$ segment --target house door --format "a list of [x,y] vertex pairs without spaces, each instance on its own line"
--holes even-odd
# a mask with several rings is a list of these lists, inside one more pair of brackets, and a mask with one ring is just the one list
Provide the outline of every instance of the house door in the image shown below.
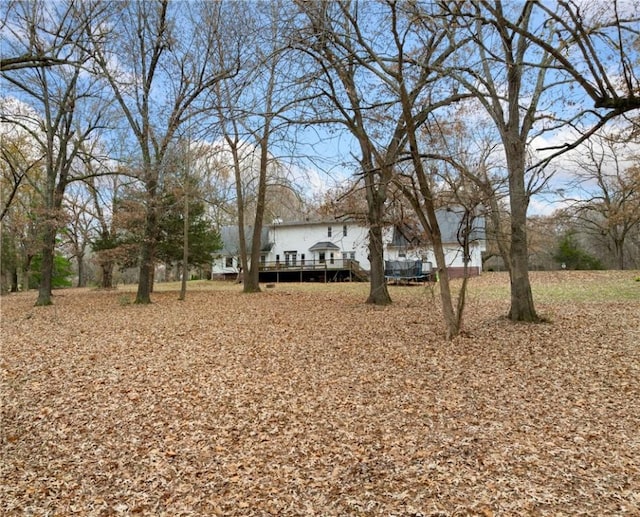
[[296,266],[297,260],[297,251],[286,251],[284,252],[285,256],[285,266]]

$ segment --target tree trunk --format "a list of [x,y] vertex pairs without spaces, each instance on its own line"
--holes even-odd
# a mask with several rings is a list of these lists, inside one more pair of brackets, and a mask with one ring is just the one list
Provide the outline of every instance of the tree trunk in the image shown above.
[[[249,270],[249,259],[247,251],[247,245],[245,237],[245,203],[244,199],[242,173],[240,165],[240,157],[238,151],[238,142],[229,136],[224,135],[232,154],[235,184],[235,188],[237,204],[237,221],[240,262],[237,280],[238,283],[243,283],[244,290],[244,276]],[[234,122],[234,133],[237,135],[236,127]]]
[[4,295],[9,293],[10,292],[11,282],[9,279],[11,273],[9,270],[5,271],[0,272],[0,295]]
[[369,228],[369,250],[370,272],[370,292],[366,303],[377,305],[387,305],[391,304],[391,300],[384,275],[384,263],[382,229],[379,223],[377,224],[371,224]]
[[262,226],[264,221],[264,215],[266,203],[267,173],[267,169],[269,161],[268,146],[271,120],[267,118],[263,132],[263,137],[260,142],[260,165],[258,189],[256,208],[251,247],[251,259],[249,265],[249,270],[245,272],[243,291],[245,293],[253,293],[261,291],[259,284],[259,276]]
[[503,221],[500,213],[500,209],[495,194],[489,191],[487,197],[489,200],[490,207],[489,214],[493,228],[495,240],[506,270],[511,272],[511,261],[509,248],[507,245],[507,241],[503,227]]
[[[259,246],[260,238],[260,229],[256,230],[257,227],[254,228],[252,243],[252,251],[248,271],[243,276],[243,293],[254,293],[261,292],[259,284],[259,262],[260,244]],[[254,253],[254,248],[257,249],[257,253]]]
[[509,181],[511,220],[511,236],[510,257],[511,265],[510,274],[511,296],[511,306],[509,314],[509,318],[514,321],[533,322],[540,321],[535,310],[528,271],[528,254],[526,225],[527,219],[527,211],[529,200],[525,190],[525,168],[524,159],[525,153],[523,145],[513,143],[513,147],[507,145],[507,158],[509,170]]
[[[509,317],[512,321],[533,322],[540,321],[535,311],[527,267],[520,267],[517,260],[513,260],[513,270],[510,283],[511,289],[511,308],[509,313]],[[512,259],[515,257],[512,252]]]
[[412,104],[406,90],[402,86],[401,91],[401,98],[403,113],[414,171],[417,177],[422,200],[422,204],[414,193],[408,197],[425,229],[430,237],[436,261],[439,280],[443,315],[447,328],[446,339],[450,340],[457,336],[460,330],[462,313],[456,315],[453,305],[445,254],[442,243],[441,232],[437,218],[433,195],[419,149],[417,138],[417,130],[412,112]]
[[151,303],[150,295],[151,291],[151,284],[150,263],[148,257],[148,252],[144,248],[143,251],[140,265],[138,287],[135,302],[137,304],[147,304]]
[[150,295],[153,289],[153,278],[154,256],[156,224],[156,216],[153,208],[149,208],[145,228],[145,233],[141,249],[139,279],[137,293],[135,301],[136,304],[147,304],[151,303]]
[[31,264],[33,259],[33,255],[27,255],[25,262],[23,265],[22,275],[23,281],[23,290],[28,291],[31,287]]
[[16,265],[12,267],[11,276],[11,286],[10,290],[13,294],[19,291],[18,269]]
[[187,277],[189,270],[188,262],[189,254],[188,256],[189,243],[188,239],[189,221],[189,201],[187,189],[187,179],[185,178],[184,206],[183,237],[183,258],[182,269],[181,288],[179,298],[183,302],[186,298],[187,282],[188,278]]
[[[386,186],[377,184],[375,175],[372,171],[372,166],[366,159],[362,161],[365,166],[365,183],[367,199],[369,234],[370,287],[370,292],[366,303],[383,306],[392,303],[384,274],[384,249],[382,225],[383,221],[384,205],[386,198]],[[361,145],[363,152],[363,156],[368,156],[367,143]]]
[[623,270],[625,269],[624,250],[624,240],[616,240],[615,244],[617,259],[618,270]]
[[[443,314],[447,329],[446,334],[446,339],[451,340],[459,334],[462,314],[457,315],[453,307],[453,300],[451,294],[451,287],[448,273],[446,265],[446,259],[443,248],[440,231],[436,220],[436,225],[431,224],[432,228],[431,237],[434,253],[436,260]],[[435,219],[435,211],[433,211],[433,219]]]
[[81,254],[76,256],[77,261],[78,273],[78,278],[77,287],[81,288],[86,287],[86,280],[85,265],[84,258]]
[[52,288],[53,274],[56,232],[55,225],[49,220],[44,231],[42,252],[41,275],[40,284],[38,290],[38,297],[35,304],[37,306],[46,306],[52,304]]
[[100,264],[102,274],[101,283],[101,287],[104,289],[113,289],[113,271],[114,265],[112,261],[107,261]]

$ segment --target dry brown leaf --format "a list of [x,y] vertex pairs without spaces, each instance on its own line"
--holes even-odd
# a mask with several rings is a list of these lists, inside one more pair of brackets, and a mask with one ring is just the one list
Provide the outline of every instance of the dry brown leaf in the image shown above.
[[[446,343],[437,305],[423,288],[391,288],[395,304],[382,309],[365,305],[367,285],[284,285],[257,295],[242,295],[236,285],[220,284],[190,292],[182,303],[174,292],[156,292],[151,306],[121,305],[119,293],[66,289],[55,296],[55,306],[34,308],[33,292],[2,298],[2,445],[0,513],[7,515],[297,516],[556,515],[640,515],[640,298],[610,302],[540,303],[538,309],[553,321],[539,325],[514,325],[502,318],[509,300],[486,294],[509,284],[505,274],[473,279],[464,335]],[[532,274],[533,281],[550,285],[558,281],[550,274]],[[587,285],[616,275],[610,277],[572,276]]]

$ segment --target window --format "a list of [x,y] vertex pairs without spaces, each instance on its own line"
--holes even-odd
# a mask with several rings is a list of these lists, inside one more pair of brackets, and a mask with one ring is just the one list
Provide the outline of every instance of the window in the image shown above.
[[343,236],[346,237],[347,235],[347,225],[343,225]]
[[325,252],[319,252],[319,262],[320,264],[324,264],[326,259],[325,258]]
[[334,264],[335,263],[334,258],[334,254],[332,251],[330,254],[330,264]]
[[301,255],[301,265],[304,266],[305,264],[305,255],[303,252]]
[[230,268],[234,267],[233,266],[233,257],[226,257],[225,260],[225,267]]
[[332,236],[332,227],[330,226],[328,228],[327,235],[330,239]]

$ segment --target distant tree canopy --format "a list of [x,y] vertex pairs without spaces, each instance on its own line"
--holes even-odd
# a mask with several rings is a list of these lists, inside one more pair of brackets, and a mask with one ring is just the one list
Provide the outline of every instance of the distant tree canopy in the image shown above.
[[564,265],[567,269],[576,270],[599,270],[603,269],[602,263],[595,257],[591,255],[582,248],[577,241],[575,233],[569,231],[560,241],[556,252],[554,258],[560,265]]

